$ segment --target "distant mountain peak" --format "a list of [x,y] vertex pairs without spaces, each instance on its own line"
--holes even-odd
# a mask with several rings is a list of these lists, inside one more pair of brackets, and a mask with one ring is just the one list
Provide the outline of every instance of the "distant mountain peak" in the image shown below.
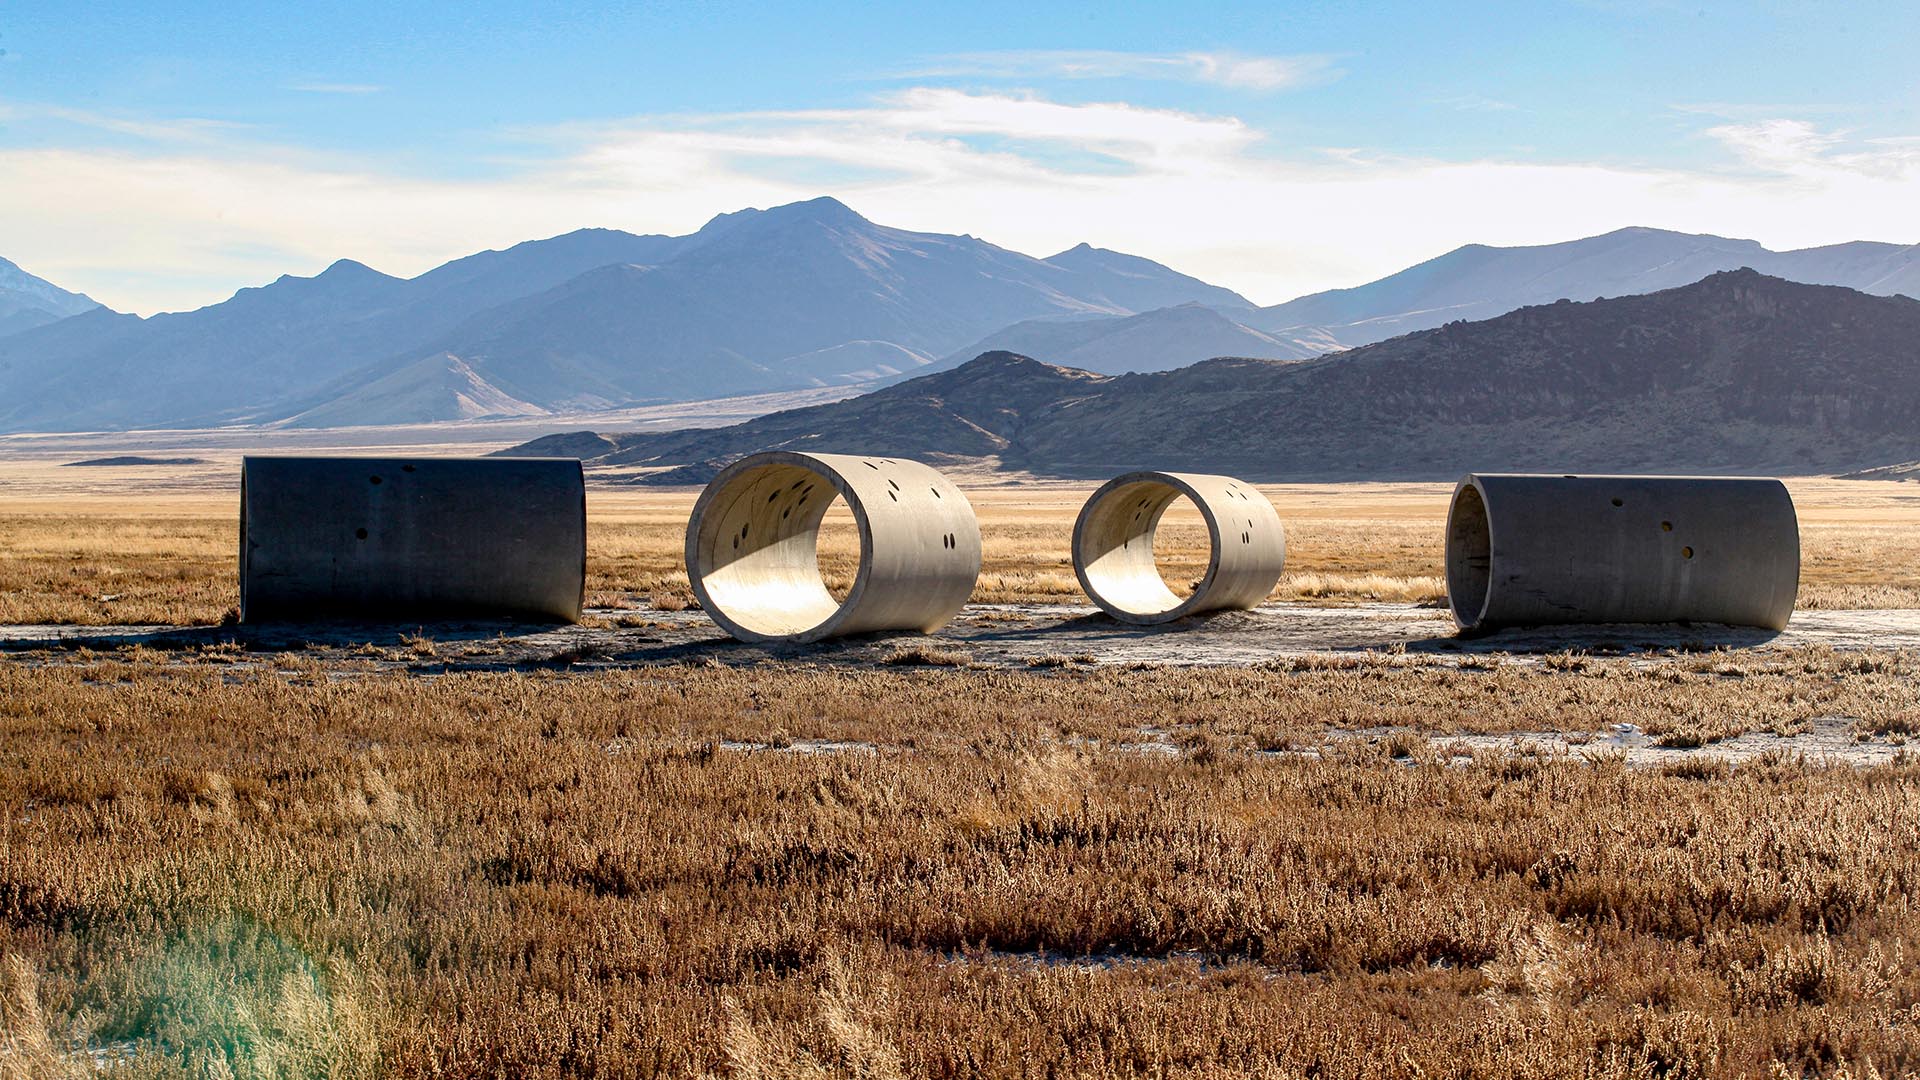
[[342,258],[329,265],[316,279],[325,278],[346,278],[372,276],[389,277],[357,260]]
[[743,226],[765,227],[807,223],[836,227],[871,225],[870,221],[834,197],[822,196],[813,199],[763,208],[748,208],[715,216],[702,227],[698,234],[709,236],[730,232]]
[[946,372],[925,376],[919,381],[924,385],[938,386],[984,378],[1028,378],[1039,377],[1077,381],[1104,381],[1108,376],[1086,370],[1049,363],[1012,351],[992,349]]

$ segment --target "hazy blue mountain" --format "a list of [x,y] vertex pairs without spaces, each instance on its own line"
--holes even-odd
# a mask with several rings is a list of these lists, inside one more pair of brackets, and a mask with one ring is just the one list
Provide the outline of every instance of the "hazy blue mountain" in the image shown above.
[[1547,245],[1503,248],[1472,244],[1363,286],[1317,293],[1274,306],[1251,310],[1215,303],[1223,319],[1267,340],[1224,341],[1198,328],[1187,342],[1172,332],[1162,341],[1136,335],[1137,317],[1097,317],[1008,327],[943,359],[946,368],[984,351],[1003,349],[1055,363],[1111,373],[1159,370],[1214,356],[1231,355],[1282,359],[1352,348],[1453,321],[1486,319],[1532,304],[1641,294],[1691,283],[1712,273],[1745,267],[1796,282],[1845,286],[1878,295],[1920,295],[1920,246],[1858,242],[1776,253],[1753,241],[1629,227],[1600,236]]
[[1131,468],[1219,471],[1257,480],[1384,477],[1450,479],[1467,470],[1834,473],[1920,457],[1920,300],[1791,282],[1740,269],[1655,294],[1527,307],[1486,321],[1459,322],[1309,361],[1218,359],[1164,372],[1112,376],[1067,369],[1002,351],[842,402],[771,414],[731,427],[673,432],[552,435],[509,452],[540,453],[563,447],[608,464],[674,467],[669,479],[692,482],[745,453],[787,447],[872,454],[968,456],[1046,474],[1101,478]]
[[945,357],[932,370],[950,369],[986,352],[1008,352],[1042,359],[1048,363],[1105,374],[1169,370],[1220,356],[1299,359],[1342,348],[1338,342],[1285,339],[1249,327],[1232,318],[1247,309],[1221,310],[1195,303],[1123,316],[1094,318],[1028,320],[1003,328]]
[[832,198],[721,215],[692,235],[668,238],[589,229],[456,260],[411,280],[396,279],[346,259],[313,278],[286,277],[197,311],[101,322],[55,331],[56,324],[0,339],[0,430],[114,428],[243,422],[386,423],[681,400],[868,380],[916,367],[1010,323],[1047,315],[1121,315],[1198,300],[1251,309],[1243,298],[1149,261],[1083,246],[1050,261],[1022,255],[971,237],[903,231],[874,224]]
[[1240,316],[1246,324],[1282,337],[1305,331],[1320,333],[1347,346],[1363,345],[1453,321],[1486,319],[1521,307],[1564,299],[1579,301],[1652,292],[1694,282],[1711,273],[1747,267],[1772,276],[1813,284],[1840,285],[1879,295],[1920,295],[1920,247],[1861,242],[1775,253],[1753,241],[1635,227],[1564,243],[1506,248],[1472,244],[1365,285],[1317,293]]
[[1105,296],[1115,305],[1139,313],[1179,303],[1193,302],[1229,310],[1252,308],[1253,304],[1237,293],[1176,272],[1165,266],[1147,259],[1082,243],[1046,259],[1047,263],[1085,278],[1087,282],[1078,291]]
[[0,257],[0,337],[34,328],[100,307],[98,303],[84,295],[68,291],[25,271],[9,260]]

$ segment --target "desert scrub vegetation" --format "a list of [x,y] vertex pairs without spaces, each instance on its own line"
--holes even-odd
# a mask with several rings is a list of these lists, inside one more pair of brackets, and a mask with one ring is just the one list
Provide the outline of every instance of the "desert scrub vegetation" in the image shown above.
[[[1522,671],[1402,669],[1388,658],[1201,672],[686,667],[579,675],[486,673],[423,678],[287,664],[273,670],[168,667],[153,659],[0,669],[0,1072],[86,1076],[99,1060],[138,1077],[812,1077],[1250,1075],[1349,1077],[1898,1075],[1920,1067],[1919,767],[1826,768],[1778,756],[1739,768],[1631,770],[1614,761],[1497,754],[1446,766],[1416,733],[1651,722],[1713,696],[1725,713],[1785,724],[1873,707],[1910,717],[1920,688],[1914,657],[1807,652],[1759,657],[1712,654],[1653,670],[1601,658]],[[1408,727],[1380,744],[1325,738],[1331,725]],[[843,754],[776,749],[855,741],[871,748]],[[1266,753],[1283,741],[1318,753]]]
[[[237,604],[235,504],[205,497],[103,497],[0,501],[0,623],[213,625]],[[1288,535],[1288,571],[1272,598],[1326,604],[1378,601],[1442,604],[1444,490],[1381,494],[1370,485],[1310,485],[1275,492]],[[1920,512],[1876,485],[1833,483],[1802,493],[1804,568],[1800,604],[1809,608],[1920,607]],[[587,606],[595,608],[681,610],[693,600],[682,559],[685,523],[693,492],[611,492],[597,487],[589,490]],[[983,571],[973,600],[984,603],[1081,602],[1068,547],[1083,489],[1055,487],[973,490],[983,534]],[[1206,566],[1205,532],[1191,508],[1172,510],[1155,545],[1165,575],[1176,592],[1187,592]],[[839,506],[825,522],[820,562],[830,590],[842,595],[852,584],[858,548],[850,514]]]

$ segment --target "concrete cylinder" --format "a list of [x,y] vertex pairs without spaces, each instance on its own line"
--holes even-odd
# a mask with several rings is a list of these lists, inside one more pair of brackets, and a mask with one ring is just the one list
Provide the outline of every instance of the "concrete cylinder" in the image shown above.
[[582,466],[577,459],[502,458],[246,457],[242,465],[239,575],[242,621],[337,618],[407,621],[446,616],[506,616],[571,622],[581,615],[585,576],[585,505]]
[[[1259,491],[1234,478],[1215,475],[1144,471],[1125,474],[1106,483],[1087,500],[1076,522],[1073,539],[1074,569],[1083,589],[1092,601],[1113,618],[1136,624],[1162,623],[1207,610],[1253,608],[1269,596],[1284,569],[1286,547],[1283,527],[1274,506]],[[1167,507],[1183,496],[1199,509],[1207,525],[1210,547],[1206,573],[1192,594],[1183,599],[1171,591],[1155,565],[1153,537]]]
[[1785,629],[1797,598],[1800,553],[1796,511],[1786,487],[1776,479],[1755,478],[1469,474],[1458,483],[1447,522],[1446,559],[1449,601],[1459,630],[1470,635],[1503,627],[1571,623],[1651,623],[1693,621]]
[[[952,619],[972,593],[981,565],[981,538],[971,503],[941,473],[921,463],[904,459],[779,451],[754,454],[729,465],[707,487],[695,505],[687,531],[686,558],[691,585],[704,610],[726,631],[740,640],[809,642],[840,635],[892,630],[933,631]],[[845,499],[859,529],[860,557],[856,579],[845,602],[834,600],[818,572],[817,543],[821,521],[836,496]]]

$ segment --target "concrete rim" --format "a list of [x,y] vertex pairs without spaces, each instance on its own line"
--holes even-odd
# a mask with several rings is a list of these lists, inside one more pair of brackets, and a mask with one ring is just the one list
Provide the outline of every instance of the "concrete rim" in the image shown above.
[[1476,632],[1488,609],[1491,593],[1492,520],[1486,504],[1486,497],[1475,475],[1469,474],[1459,481],[1449,505],[1445,555],[1447,594],[1450,611],[1459,631],[1464,634]]
[[[770,451],[747,456],[723,468],[699,495],[689,519],[684,555],[690,583],[703,611],[736,639],[758,643],[789,641],[810,642],[831,636],[864,596],[871,575],[873,542],[871,525],[860,497],[837,470],[809,454],[787,451]],[[796,468],[831,486],[837,498],[845,500],[855,520],[860,547],[859,563],[851,590],[823,619],[794,633],[770,632],[748,626],[714,599],[707,586],[707,577],[718,569],[702,552],[702,529],[716,502],[745,494],[739,485],[744,475],[782,466]],[[811,523],[809,551],[817,559],[818,520]],[[818,515],[822,518],[835,499],[822,499]],[[826,592],[823,578],[819,587]],[[816,560],[813,572],[819,574]]]
[[[1219,569],[1222,543],[1219,522],[1209,502],[1199,491],[1176,474],[1142,469],[1113,478],[1094,492],[1084,504],[1076,520],[1073,536],[1073,567],[1084,593],[1104,612],[1119,620],[1139,625],[1152,625],[1176,620],[1204,607]],[[1130,535],[1145,542],[1146,558],[1143,564],[1154,580],[1177,603],[1155,611],[1123,607],[1108,594],[1126,586],[1123,577],[1145,580],[1146,574],[1107,574],[1094,572],[1091,567],[1112,551],[1111,544],[1098,553],[1087,550],[1095,538],[1088,533],[1098,515],[1115,509],[1113,502],[1125,489],[1138,486],[1151,492],[1141,507],[1152,511],[1144,528]],[[1209,555],[1205,574],[1190,596],[1180,600],[1166,583],[1152,557],[1152,542],[1162,515],[1179,498],[1185,498],[1200,511],[1209,533]],[[1109,586],[1104,591],[1095,578]]]

